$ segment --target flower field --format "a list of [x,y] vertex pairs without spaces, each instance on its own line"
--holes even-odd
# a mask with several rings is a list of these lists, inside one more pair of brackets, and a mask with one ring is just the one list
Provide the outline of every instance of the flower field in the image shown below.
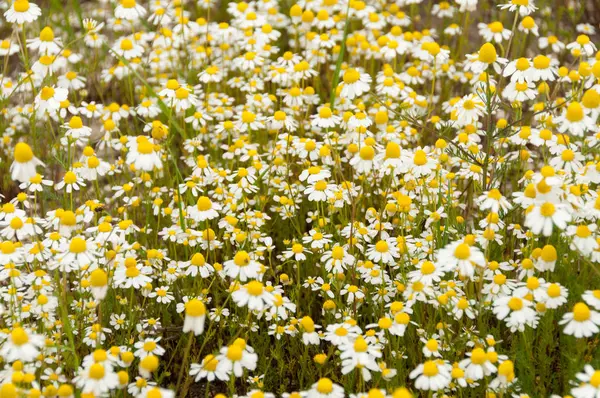
[[0,398],[213,397],[273,398],[542,397],[600,398],[600,50],[600,7],[593,1],[549,0],[281,0],[10,0],[0,3]]

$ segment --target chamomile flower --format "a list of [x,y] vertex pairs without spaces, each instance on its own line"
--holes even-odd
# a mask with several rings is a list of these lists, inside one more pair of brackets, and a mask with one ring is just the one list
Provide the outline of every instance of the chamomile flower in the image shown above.
[[549,201],[547,201],[533,206],[528,212],[525,221],[525,226],[531,229],[534,234],[538,234],[542,233],[545,236],[550,236],[552,233],[554,225],[559,229],[565,229],[567,225],[567,222],[571,221],[571,216],[569,212],[567,212],[568,207],[564,204],[555,204]]
[[15,0],[10,6],[4,13],[4,16],[9,23],[15,23],[19,25],[26,23],[30,23],[36,20],[42,14],[41,10],[35,3],[31,3],[27,0]]
[[217,371],[233,375],[240,378],[243,374],[245,369],[251,371],[256,368],[258,357],[250,346],[248,346],[245,340],[238,338],[229,346],[221,348],[220,353],[217,357],[218,360]]
[[366,73],[353,68],[349,68],[343,72],[342,78],[342,82],[340,82],[341,89],[340,96],[351,100],[361,95],[370,89],[370,84],[372,80],[370,75]]
[[529,15],[537,10],[533,0],[510,0],[509,3],[499,5],[499,9],[507,9],[512,12],[518,11],[521,16],[525,16]]
[[421,390],[428,391],[435,391],[442,390],[450,384],[451,380],[450,372],[452,368],[450,365],[440,360],[430,360],[418,365],[409,375],[411,379],[415,379],[415,387]]
[[36,168],[38,166],[44,166],[44,163],[34,156],[33,152],[30,146],[23,142],[15,144],[14,155],[14,160],[10,167],[11,178],[16,181],[25,183],[37,175]]
[[243,250],[241,250],[236,253],[234,257],[224,263],[224,271],[230,278],[238,279],[243,282],[247,281],[249,279],[257,278],[261,269],[261,265],[250,257],[249,253]]
[[239,306],[247,306],[250,310],[259,311],[266,309],[273,304],[274,298],[272,294],[264,288],[264,286],[260,281],[252,280],[232,293],[232,300]]
[[583,302],[578,302],[573,306],[572,311],[565,314],[559,324],[564,325],[563,332],[568,335],[572,335],[577,338],[590,337],[600,331],[600,313],[589,308],[588,305]]
[[16,325],[8,334],[4,336],[2,346],[0,349],[0,355],[7,361],[12,362],[18,360],[28,362],[33,361],[38,355],[45,344],[45,340],[43,336]]
[[437,255],[438,261],[441,267],[446,271],[454,272],[455,271],[461,276],[469,278],[473,277],[475,273],[475,267],[484,268],[486,265],[486,259],[482,252],[475,246],[471,246],[463,241],[457,241],[448,245],[439,251]]
[[137,3],[136,0],[120,0],[117,6],[114,11],[116,18],[122,19],[130,21],[135,21],[145,16],[147,12],[145,8]]

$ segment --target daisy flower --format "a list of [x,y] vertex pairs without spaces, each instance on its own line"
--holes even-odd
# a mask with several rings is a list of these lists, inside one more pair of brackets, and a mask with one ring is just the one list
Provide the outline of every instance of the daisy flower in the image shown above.
[[40,351],[45,345],[45,339],[43,335],[40,335],[27,330],[22,327],[14,327],[5,338],[0,349],[0,354],[6,361],[11,362],[19,360],[21,361],[28,362],[32,361],[39,355]]
[[226,347],[221,348],[220,353],[217,357],[218,362],[217,369],[218,372],[228,374],[232,374],[236,377],[240,378],[243,374],[245,369],[252,371],[256,368],[258,357],[252,348],[248,346],[245,340],[237,338],[234,343]]
[[249,310],[262,311],[272,305],[274,301],[274,297],[270,292],[266,290],[261,282],[253,280],[244,285],[239,289],[232,293],[232,299],[238,306],[242,307],[247,306]]
[[400,256],[397,248],[393,239],[389,239],[387,240],[380,240],[375,244],[369,244],[366,254],[368,259],[376,263],[381,262],[384,264],[390,264],[395,263],[395,259]]
[[354,341],[348,341],[338,345],[341,352],[340,357],[342,361],[342,374],[347,374],[356,369],[360,369],[361,375],[365,381],[369,381],[371,377],[370,371],[378,372],[381,370],[377,363],[377,358],[381,358],[382,354],[380,348],[376,345],[372,344],[368,344],[362,336],[358,336]]
[[201,364],[196,363],[192,363],[190,367],[190,376],[194,376],[194,380],[198,382],[203,379],[207,379],[208,382],[216,380],[214,379],[224,380],[228,380],[228,375],[221,368],[219,371],[218,367],[219,361],[215,355],[209,354],[203,359]]
[[115,17],[121,19],[130,21],[134,21],[145,16],[146,12],[145,8],[138,4],[137,4],[136,0],[120,0],[119,5],[115,9]]
[[218,212],[222,209],[221,205],[212,201],[207,196],[200,196],[195,206],[188,206],[188,214],[194,221],[200,222],[213,219],[219,216]]
[[415,379],[415,388],[426,391],[438,391],[447,387],[451,381],[451,373],[452,366],[440,360],[430,360],[418,365],[414,370],[412,370],[409,376],[411,379]]
[[249,253],[243,250],[239,250],[235,255],[233,259],[224,262],[224,271],[227,276],[244,282],[250,279],[258,278],[261,268],[261,264],[251,259]]
[[185,318],[183,328],[183,333],[193,332],[195,336],[202,334],[204,330],[204,326],[206,315],[206,308],[205,304],[201,301],[197,299],[191,299],[185,303]]
[[476,348],[467,354],[469,358],[462,360],[459,365],[465,369],[465,376],[469,379],[476,381],[495,373],[496,367],[490,362],[486,353],[482,348]]
[[58,110],[61,106],[61,102],[67,100],[68,92],[66,89],[58,87],[44,86],[39,92],[35,99],[34,104],[36,110],[42,114],[47,112],[52,114]]
[[369,90],[372,79],[370,75],[353,68],[349,68],[344,71],[342,78],[340,97],[351,100],[362,95]]
[[14,160],[10,167],[11,178],[15,181],[26,183],[37,175],[36,170],[36,166],[46,166],[39,159],[35,157],[31,148],[28,144],[19,141],[15,146],[13,154],[14,154]]
[[600,311],[600,290],[588,290],[583,293],[582,297],[583,299],[587,304]]
[[160,146],[154,143],[145,136],[139,136],[134,139],[130,138],[128,142],[129,151],[127,152],[126,163],[133,166],[135,170],[148,171],[152,171],[155,169],[162,169],[162,161],[160,155]]
[[471,246],[463,241],[457,241],[446,246],[437,253],[437,258],[440,265],[444,270],[444,271],[451,272],[457,271],[459,275],[469,278],[473,278],[475,271],[475,267],[485,268],[486,264],[486,260],[484,255],[476,246]]
[[534,328],[537,324],[537,316],[535,310],[531,301],[516,295],[509,295],[495,299],[493,306],[493,312],[499,320],[505,320],[506,324],[513,332],[517,330],[524,331],[526,324]]
[[31,3],[27,0],[15,0],[10,6],[4,13],[4,16],[9,23],[15,23],[19,25],[26,23],[30,23],[36,20],[41,14],[41,10],[35,3]]
[[339,385],[334,383],[328,378],[322,378],[312,385],[310,390],[306,394],[307,397],[312,398],[345,398],[345,393],[343,387]]
[[565,229],[567,225],[567,222],[571,221],[571,214],[567,211],[568,207],[563,204],[556,204],[548,201],[534,206],[527,213],[524,225],[529,228],[534,234],[538,234],[542,233],[545,236],[551,236],[554,225],[560,229]]
[[594,310],[592,310],[583,302],[578,302],[573,307],[572,312],[564,313],[562,320],[558,323],[561,325],[566,325],[563,330],[565,334],[574,336],[577,338],[588,337],[592,336],[600,331],[600,313]]
[[572,394],[574,398],[597,398],[600,394],[600,370],[596,370],[590,365],[586,364],[584,367],[584,371],[576,374],[576,377],[579,382],[577,387],[573,387],[571,390],[571,394]]
[[509,3],[499,5],[498,7],[503,10],[507,9],[511,12],[516,12],[517,10],[522,17],[523,17],[531,14],[537,10],[533,0],[510,0]]

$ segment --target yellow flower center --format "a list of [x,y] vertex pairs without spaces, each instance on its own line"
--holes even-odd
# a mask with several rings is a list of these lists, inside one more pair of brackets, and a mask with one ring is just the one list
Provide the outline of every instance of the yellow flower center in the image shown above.
[[17,327],[12,330],[11,335],[11,340],[15,345],[20,346],[26,344],[29,340],[29,338],[25,330],[21,327]]
[[343,76],[344,83],[348,84],[352,84],[358,81],[360,77],[359,73],[356,69],[350,68],[345,71],[345,72]]
[[526,16],[521,22],[521,26],[526,29],[532,29],[535,27],[535,23],[534,19],[529,16]]
[[286,116],[285,112],[281,111],[276,111],[273,116],[274,120],[279,121],[285,121],[286,117]]
[[52,87],[46,86],[42,88],[40,95],[41,99],[46,101],[53,97],[55,92],[55,91]]
[[581,45],[585,45],[589,43],[590,42],[590,38],[586,35],[579,35],[577,38],[577,43]]
[[148,352],[152,352],[155,348],[156,349],[157,344],[153,341],[148,341],[144,343],[143,348],[144,350]]
[[250,258],[247,252],[245,251],[238,251],[234,257],[234,262],[238,267],[247,266],[250,262]]
[[237,362],[235,361],[239,361],[242,359],[243,351],[243,350],[240,346],[236,344],[233,344],[228,347],[227,352],[227,358],[232,361]]
[[16,0],[13,5],[15,11],[21,13],[27,12],[29,10],[30,6],[29,1],[27,0]]
[[188,301],[185,305],[186,316],[187,315],[194,317],[199,317],[205,315],[206,311],[206,309],[205,304],[201,301],[197,299],[193,299]]
[[324,394],[330,394],[333,390],[333,385],[332,381],[328,378],[321,378],[317,383],[316,389],[319,393]]
[[496,21],[489,24],[488,23],[488,27],[492,33],[500,33],[502,32],[504,28],[502,23],[498,21]]
[[327,187],[327,182],[323,180],[319,180],[321,181],[316,182],[314,188],[315,190],[320,191],[324,191]]
[[41,32],[39,37],[41,41],[47,42],[51,42],[53,41],[55,37],[53,32],[51,28],[47,26],[44,28],[43,28]]
[[366,352],[368,348],[368,346],[366,342],[362,336],[360,336],[355,340],[354,345],[354,350],[357,352]]
[[435,270],[435,266],[432,262],[428,261],[426,261],[422,264],[421,268],[421,272],[423,275],[427,275],[432,274]]
[[142,140],[142,141],[138,143],[137,149],[140,154],[151,154],[154,150],[154,145],[147,140]]
[[63,180],[67,185],[74,184],[77,180],[77,176],[74,172],[70,171],[68,171],[63,178]]
[[253,296],[260,296],[263,292],[264,288],[262,283],[258,281],[250,281],[246,286],[246,288],[249,294]]
[[554,283],[553,283],[549,285],[547,291],[549,297],[554,298],[559,297],[561,294],[561,290],[559,285]]
[[529,60],[525,58],[519,58],[516,63],[516,66],[517,70],[522,71],[529,69],[530,65]]
[[8,240],[1,243],[0,244],[0,252],[2,252],[2,254],[11,254],[15,252],[15,244]]
[[127,8],[134,8],[136,5],[136,1],[134,0],[121,0],[121,3],[122,7]]
[[104,378],[105,374],[105,370],[103,365],[99,363],[94,363],[96,364],[91,365],[89,372],[89,376],[91,379],[100,380]]
[[589,308],[585,303],[581,302],[578,302],[573,308],[573,317],[575,321],[582,322],[589,320],[591,316],[591,312]]
[[332,112],[330,108],[325,106],[319,110],[319,117],[324,119],[329,118],[332,116]]
[[481,348],[475,348],[471,353],[471,362],[474,364],[478,365],[482,365],[486,360],[486,355],[485,351]]
[[140,271],[139,270],[136,266],[126,267],[126,276],[129,278],[134,278],[140,275]]
[[535,277],[531,277],[527,279],[526,285],[529,290],[534,290],[538,288],[539,288],[540,284],[539,279]]
[[540,212],[542,216],[546,217],[550,217],[553,215],[554,215],[556,209],[555,208],[554,204],[553,204],[549,202],[545,202],[541,207]]
[[19,163],[26,163],[33,159],[33,153],[30,146],[26,143],[20,142],[15,145],[14,154],[15,160]]
[[413,161],[415,165],[420,166],[422,166],[426,164],[427,162],[427,158],[426,153],[422,150],[417,150],[414,155]]
[[590,383],[594,388],[598,389],[600,386],[600,370],[598,370],[594,372],[590,379]]
[[393,142],[389,142],[386,147],[385,157],[388,159],[396,159],[400,157],[401,149],[400,147],[397,143]]
[[576,122],[580,121],[584,118],[584,114],[583,109],[580,103],[578,102],[571,102],[568,106],[567,108],[566,115],[567,120],[571,122]]
[[546,56],[542,55],[537,55],[533,60],[533,64],[536,69],[545,69],[549,67],[550,65],[550,58]]
[[342,260],[344,256],[344,250],[341,246],[337,246],[332,249],[332,258],[336,260]]
[[588,89],[584,94],[582,98],[582,105],[589,109],[593,109],[597,108],[600,104],[600,95],[597,91],[593,89]]
[[205,263],[205,257],[200,253],[196,253],[192,256],[191,260],[191,264],[195,266],[203,266]]
[[121,50],[128,51],[133,49],[133,45],[132,41],[128,39],[124,39],[123,41],[122,39],[120,46]]
[[433,361],[428,361],[424,363],[423,371],[423,375],[430,377],[436,376],[439,372],[437,364]]
[[481,62],[490,64],[495,62],[497,58],[497,53],[495,48],[493,44],[489,43],[485,43],[480,49],[479,51],[478,60]]
[[84,239],[79,237],[76,237],[71,240],[69,247],[69,252],[77,254],[82,253],[86,251],[87,249],[87,243]]
[[586,238],[591,236],[591,231],[587,225],[580,225],[577,227],[576,234],[579,238]]
[[108,279],[106,272],[99,268],[95,270],[90,274],[90,282],[93,287],[103,287],[107,285]]
[[373,147],[369,146],[363,146],[360,151],[360,155],[361,159],[366,160],[371,160],[374,158],[375,154]]
[[433,339],[429,339],[426,344],[427,349],[430,351],[434,352],[438,351],[438,347],[439,345],[437,340]]
[[256,117],[257,116],[253,113],[248,111],[243,111],[242,114],[242,122],[245,123],[251,123],[255,121]]
[[176,98],[181,100],[183,99],[187,99],[189,96],[189,91],[186,89],[182,87],[179,87],[175,92]]
[[169,79],[171,80],[168,80],[166,85],[167,89],[173,90],[177,90],[180,86],[180,85],[178,81],[174,79]]
[[513,297],[509,300],[508,304],[509,308],[513,311],[518,311],[522,309],[523,307],[523,301],[521,298],[517,297]]
[[207,197],[206,196],[202,196],[198,199],[197,204],[197,209],[200,211],[207,211],[211,209],[212,208],[212,204],[211,200]]
[[375,246],[376,251],[382,253],[387,253],[389,249],[388,243],[386,241],[382,240],[381,240],[377,242]]
[[466,260],[470,257],[471,253],[471,251],[469,245],[465,243],[460,243],[456,248],[454,252],[454,255],[457,259],[462,260]]
[[73,116],[70,120],[69,123],[69,127],[72,129],[79,129],[83,127],[82,119],[81,118],[77,116]]
[[203,369],[214,372],[216,369],[219,362],[214,355],[210,354],[204,358],[203,363]]

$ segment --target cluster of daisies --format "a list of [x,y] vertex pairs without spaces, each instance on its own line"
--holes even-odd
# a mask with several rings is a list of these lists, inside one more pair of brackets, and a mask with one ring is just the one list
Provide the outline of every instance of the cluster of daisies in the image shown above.
[[[352,398],[571,396],[577,398],[600,397],[600,104],[600,53],[594,43],[597,28],[573,16],[586,17],[582,3],[556,10],[554,1],[301,0],[294,4],[284,1],[104,0],[43,8],[29,0],[11,0],[2,4],[0,102],[0,397],[173,397],[200,396]],[[552,16],[556,11],[570,13],[563,21]]]

